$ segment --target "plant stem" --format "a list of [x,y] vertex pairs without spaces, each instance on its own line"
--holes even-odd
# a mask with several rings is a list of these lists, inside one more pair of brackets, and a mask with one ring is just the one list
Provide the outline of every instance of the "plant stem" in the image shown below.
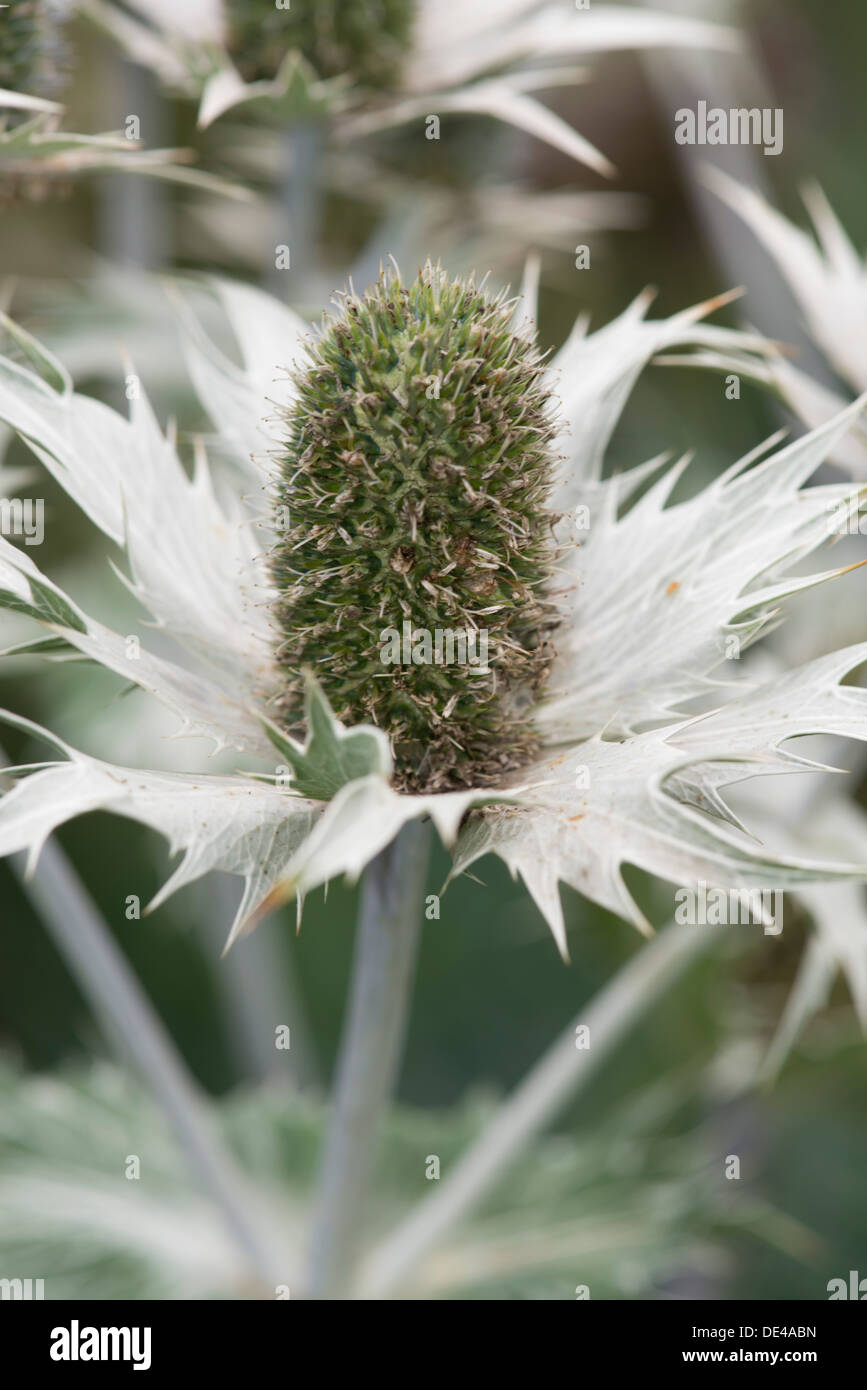
[[317,1299],[347,1298],[352,1288],[380,1125],[395,1081],[405,1032],[420,931],[431,834],[431,824],[414,821],[404,826],[395,840],[373,860],[364,874],[348,1011],[341,1041],[331,1118],[321,1173],[317,1216],[314,1224],[309,1295]]
[[263,1219],[252,1209],[253,1203],[231,1154],[225,1149],[213,1130],[204,1100],[168,1034],[113,939],[96,906],[58,844],[50,839],[44,846],[34,875],[27,879],[23,858],[14,855],[12,866],[46,928],[112,1041],[143,1075],[173,1129],[197,1184],[210,1193],[238,1247],[265,1290],[272,1290],[277,1284],[290,1282],[284,1259],[275,1247]]
[[[322,228],[323,194],[320,176],[324,137],[322,123],[314,119],[293,123],[280,135],[280,152],[281,166],[277,194],[275,231],[277,245],[288,243],[296,284],[299,276],[307,276],[315,272],[320,256]],[[270,288],[282,300],[286,300],[286,288],[282,270],[275,267],[269,271]]]
[[[200,883],[199,909],[196,915],[209,965],[218,962],[212,979],[221,996],[229,1039],[239,1071],[244,1080],[256,1084],[278,1085],[299,1091],[318,1082],[318,1065],[293,958],[276,913],[261,921],[253,934],[238,942],[222,960],[219,954],[225,942],[226,924],[233,919],[241,897],[237,879],[214,873]],[[280,1024],[291,1025],[291,1052],[275,1048],[275,1027]]]
[[[585,1086],[598,1067],[641,1015],[683,972],[696,955],[719,938],[712,930],[693,927],[670,926],[642,948],[566,1029],[500,1109],[494,1119],[432,1196],[419,1204],[402,1224],[373,1252],[362,1274],[361,1289],[363,1298],[382,1298],[403,1285],[416,1266],[443,1240],[447,1233],[496,1187],[505,1172],[565,1104]],[[576,1049],[576,1027],[587,1025],[591,1044],[587,1050]]]
[[[116,173],[103,175],[99,183],[98,201],[100,250],[107,262],[136,271],[154,271],[167,262],[171,213],[165,188],[158,179]],[[107,94],[106,130],[120,129],[131,115],[138,118],[142,141],[153,149],[164,145],[165,110],[153,74],[137,63],[120,57],[112,50],[107,52],[102,91]]]

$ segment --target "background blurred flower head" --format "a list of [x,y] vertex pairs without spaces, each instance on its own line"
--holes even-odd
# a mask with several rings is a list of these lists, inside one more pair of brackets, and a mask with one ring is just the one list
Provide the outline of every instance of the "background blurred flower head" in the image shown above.
[[437,0],[367,0],[352,7],[326,0],[295,8],[211,3],[198,31],[162,0],[135,0],[137,18],[106,0],[87,0],[85,7],[140,62],[153,67],[169,83],[191,94],[200,92],[199,125],[205,128],[228,111],[246,106],[281,120],[333,113],[339,138],[352,139],[424,118],[452,114],[487,115],[522,129],[608,177],[615,172],[608,158],[529,92],[580,81],[582,71],[552,64],[607,51],[653,47],[695,47],[730,50],[738,48],[737,32],[727,27],[638,8],[600,5],[584,11],[532,0],[514,0],[472,8],[451,0],[445,7]]

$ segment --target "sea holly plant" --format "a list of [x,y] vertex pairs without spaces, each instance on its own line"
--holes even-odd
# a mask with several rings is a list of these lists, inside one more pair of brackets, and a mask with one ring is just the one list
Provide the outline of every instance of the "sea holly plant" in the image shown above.
[[173,709],[187,733],[237,751],[243,770],[227,776],[122,768],[81,752],[16,713],[2,718],[55,750],[53,759],[16,768],[17,784],[0,802],[0,852],[37,855],[53,829],[86,810],[107,809],[161,831],[182,860],[152,905],[214,868],[245,880],[229,946],[270,908],[341,876],[364,877],[354,976],[324,1162],[307,1292],[324,1298],[352,1292],[375,1135],[397,1065],[421,923],[431,826],[454,852],[454,875],[494,853],[523,881],[567,955],[561,882],[649,933],[650,926],[622,877],[624,863],[693,890],[705,884],[738,893],[867,878],[867,864],[778,854],[751,838],[724,798],[742,780],[818,767],[787,742],[816,732],[867,740],[866,692],[844,681],[867,659],[864,643],[766,681],[738,680],[725,663],[778,621],[782,601],[841,572],[804,566],[835,533],[840,511],[857,516],[865,489],[843,484],[804,485],[862,412],[860,400],[811,433],[782,447],[778,437],[747,454],[705,489],[673,501],[687,464],[658,458],[606,478],[605,449],[637,375],[654,354],[678,346],[734,359],[765,348],[762,339],[703,322],[719,299],[664,320],[647,320],[648,296],[593,335],[583,320],[550,360],[536,344],[533,274],[518,301],[428,263],[406,284],[394,266],[370,289],[342,294],[316,336],[287,308],[250,287],[216,283],[244,363],[238,367],[206,336],[184,290],[177,297],[191,375],[215,430],[210,452],[233,466],[212,469],[200,440],[190,475],[140,390],[127,417],[75,391],[64,366],[9,321],[15,354],[0,361],[0,413],[102,532],[127,555],[127,583],[165,640],[134,645],[91,616],[39,569],[31,551],[0,543],[0,602],[48,634],[47,660],[71,652],[100,663]]

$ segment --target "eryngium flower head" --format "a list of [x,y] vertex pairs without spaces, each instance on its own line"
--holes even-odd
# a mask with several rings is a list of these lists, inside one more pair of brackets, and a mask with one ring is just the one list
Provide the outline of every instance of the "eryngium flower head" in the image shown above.
[[[548,380],[560,403],[553,491],[541,488],[527,516],[551,510],[560,603],[551,669],[523,724],[539,751],[493,786],[418,792],[395,786],[393,749],[383,727],[337,721],[321,686],[334,672],[321,660],[308,681],[303,746],[274,715],[296,676],[275,660],[274,611],[289,605],[273,584],[274,550],[291,555],[285,536],[267,528],[256,493],[286,490],[289,508],[310,504],[310,474],[287,475],[286,442],[261,433],[268,396],[301,429],[318,351],[327,372],[353,361],[334,325],[301,373],[279,374],[308,340],[305,324],[286,307],[251,287],[220,281],[219,292],[238,343],[241,367],[210,341],[183,295],[181,307],[190,367],[221,447],[242,477],[236,493],[198,447],[191,475],[140,390],[126,417],[76,392],[62,364],[14,324],[8,327],[27,364],[0,356],[0,419],[17,430],[63,487],[128,558],[131,590],[174,648],[153,651],[151,634],[129,638],[91,617],[38,567],[31,550],[0,535],[0,607],[46,630],[9,651],[62,659],[82,654],[157,697],[183,721],[184,732],[238,750],[246,761],[232,774],[123,767],[86,754],[22,717],[0,709],[0,720],[54,746],[57,759],[17,768],[22,780],[0,800],[0,855],[27,850],[32,864],[49,834],[73,816],[103,808],[160,830],[183,857],[151,907],[213,868],[240,876],[246,885],[229,938],[233,942],[275,905],[344,875],[354,878],[412,820],[429,816],[454,856],[452,877],[493,853],[524,883],[567,954],[561,882],[647,931],[647,919],[623,875],[625,863],[698,894],[710,886],[732,893],[803,888],[813,881],[867,879],[860,847],[853,862],[829,861],[801,848],[780,855],[747,834],[725,795],[730,786],[820,765],[788,749],[790,741],[823,733],[867,741],[867,692],[843,681],[867,660],[867,642],[764,679],[727,666],[778,621],[781,602],[843,571],[804,570],[808,557],[839,534],[840,516],[857,520],[867,487],[804,486],[867,407],[867,396],[812,433],[766,455],[779,439],[750,452],[703,489],[676,502],[671,496],[688,460],[668,468],[662,457],[604,476],[605,449],[636,376],[646,361],[673,347],[695,348],[738,371],[764,340],[701,322],[718,300],[663,320],[648,320],[646,295],[592,336],[581,320],[549,365]],[[527,398],[536,399],[529,344],[536,303],[531,273],[515,313],[516,346],[480,292],[426,270],[414,294],[456,296],[452,309],[476,305],[508,360],[528,368]],[[397,282],[389,279],[367,304],[368,326],[382,313],[386,339],[409,312]],[[525,448],[543,475],[550,445],[532,436]],[[345,402],[328,426],[345,450]],[[297,556],[334,539],[306,532]],[[442,332],[460,341],[462,313],[454,312]],[[536,560],[543,581],[552,555],[541,545]],[[373,371],[381,344],[372,340],[364,371]],[[465,531],[473,534],[472,500],[466,491]],[[453,691],[463,692],[465,674],[452,665]],[[279,446],[277,462],[263,450],[263,436]],[[387,387],[397,399],[405,387],[398,373]],[[348,342],[361,328],[347,311]]]
[[228,6],[229,48],[242,75],[249,81],[274,77],[288,51],[300,51],[321,78],[350,74],[359,85],[374,88],[389,88],[396,83],[404,51],[408,47],[413,13],[412,0],[308,0],[278,9],[273,0],[231,0]]
[[345,295],[342,315],[329,319],[296,379],[275,495],[278,525],[288,519],[273,555],[280,662],[287,675],[281,711],[290,726],[303,716],[302,669],[313,667],[338,717],[346,723],[371,722],[390,734],[399,784],[426,790],[488,784],[527,759],[533,744],[525,712],[548,666],[553,607],[544,594],[554,553],[546,501],[551,485],[553,427],[540,354],[511,327],[513,304],[427,264],[408,288],[393,271],[362,296]]
[[531,94],[563,79],[563,69],[553,70],[550,61],[587,60],[601,52],[655,47],[729,49],[740,44],[736,30],[641,7],[595,4],[590,15],[561,0],[523,0],[505,5],[469,4],[464,0],[296,0],[284,9],[267,0],[224,0],[228,20],[215,43],[196,42],[184,6],[151,0],[148,27],[132,26],[124,15],[124,41],[135,60],[155,66],[182,90],[201,85],[198,121],[201,129],[243,105],[289,125],[300,117],[327,116],[340,143],[442,117],[483,116],[514,126],[610,178],[617,172],[611,162],[583,136]]
[[60,84],[60,67],[64,50],[58,36],[58,12],[53,0],[16,0],[0,13],[0,89],[48,98],[54,95]]

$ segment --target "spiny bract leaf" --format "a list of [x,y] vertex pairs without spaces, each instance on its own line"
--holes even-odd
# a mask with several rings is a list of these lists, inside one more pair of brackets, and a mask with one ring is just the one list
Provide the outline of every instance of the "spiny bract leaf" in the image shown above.
[[0,720],[54,745],[69,761],[49,764],[20,782],[0,800],[0,856],[27,850],[29,867],[33,867],[49,834],[70,819],[94,810],[107,810],[153,828],[168,839],[171,853],[183,852],[183,860],[148,907],[154,909],[180,888],[214,869],[244,878],[245,886],[228,944],[243,932],[243,925],[267,897],[321,811],[321,806],[248,777],[163,773],[119,767],[85,755],[33,723],[2,710]]
[[229,745],[252,752],[268,753],[268,745],[258,721],[244,694],[233,688],[214,671],[193,672],[176,663],[150,654],[136,638],[124,637],[83,614],[57,586],[42,576],[27,551],[17,548],[0,535],[0,608],[27,615],[54,629],[61,629],[62,644],[75,649],[85,657],[98,662],[156,697],[179,717],[187,733],[213,740],[217,747]]
[[300,795],[329,802],[345,784],[375,773],[390,778],[392,765],[388,742],[383,732],[370,726],[346,730],[334,716],[317,681],[308,674],[305,702],[306,743],[303,748],[266,718],[262,723],[273,744],[293,769],[292,788]]
[[669,506],[670,496],[687,460],[667,471],[628,510],[623,506],[659,467],[658,460],[600,484],[587,483],[575,491],[579,509],[562,523],[564,540],[571,525],[572,543],[559,568],[573,582],[570,621],[556,634],[557,655],[535,720],[545,742],[555,746],[606,728],[613,733],[629,733],[651,722],[671,719],[689,699],[708,693],[712,675],[746,650],[777,616],[781,599],[828,578],[830,572],[786,577],[792,569],[857,516],[865,490],[839,485],[804,488],[804,484],[864,410],[867,396],[824,425],[752,467],[760,450],[753,451],[689,500]]
[[[560,881],[647,931],[647,924],[623,881],[622,865],[627,862],[674,883],[695,886],[701,881],[725,889],[786,889],[823,879],[867,877],[867,864],[817,860],[766,851],[738,830],[730,815],[721,814],[717,789],[754,775],[810,765],[778,747],[785,739],[829,731],[867,742],[867,690],[838,686],[844,675],[867,659],[867,645],[811,663],[789,676],[783,691],[775,681],[704,717],[616,742],[593,738],[527,771],[519,808],[490,807],[467,824],[457,845],[454,874],[466,869],[487,852],[496,853],[525,884],[550,925],[562,952],[566,952],[565,925],[559,895]],[[699,804],[717,812],[715,817],[694,809]]]

